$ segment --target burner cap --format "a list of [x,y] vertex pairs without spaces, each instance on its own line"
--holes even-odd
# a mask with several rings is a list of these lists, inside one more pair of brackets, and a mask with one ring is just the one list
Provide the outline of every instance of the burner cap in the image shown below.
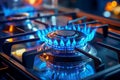
[[53,40],[55,39],[58,40],[62,40],[60,39],[66,40],[70,39],[70,40],[74,39],[78,41],[79,40],[86,37],[87,36],[83,33],[78,31],[72,30],[58,30],[56,31],[55,31],[51,33],[48,34],[48,37]]
[[17,14],[9,16],[8,17],[9,20],[14,20],[28,18],[26,17],[30,14],[26,13],[20,13],[22,14]]
[[57,30],[53,32],[52,32],[47,35],[48,39],[50,39],[53,43],[52,45],[51,42],[46,43],[48,44],[48,45],[53,47],[54,49],[63,50],[74,50],[75,46],[79,45],[79,41],[85,38],[87,36],[83,33],[78,31],[72,30]]
[[75,31],[69,30],[59,30],[55,32],[57,35],[62,36],[71,36],[75,35]]

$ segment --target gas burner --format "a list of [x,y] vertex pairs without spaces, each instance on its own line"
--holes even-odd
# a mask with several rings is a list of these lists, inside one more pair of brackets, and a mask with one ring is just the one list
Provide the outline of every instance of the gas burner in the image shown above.
[[[54,40],[53,44],[54,42],[54,45],[52,45],[48,43],[48,45],[52,46],[54,49],[61,50],[73,50],[75,45],[76,45],[78,46],[79,44],[77,45],[77,43],[82,39],[86,37],[87,36],[83,33],[78,31],[72,30],[57,30],[53,32],[52,32],[47,35],[48,38],[52,40],[53,42]],[[72,44],[72,45],[69,44],[73,43]]]
[[53,26],[49,28],[44,30],[38,31],[38,35],[41,40],[41,41],[45,41],[46,45],[47,45],[52,48],[56,50],[74,50],[75,47],[80,47],[78,48],[82,47],[81,48],[85,47],[85,46],[89,40],[90,42],[94,37],[94,36],[96,29],[91,30],[90,28],[86,26],[86,23],[84,28],[82,28],[80,24],[75,24],[77,25],[69,25],[62,27],[64,26],[58,26],[60,27]]
[[40,50],[44,50],[50,48],[53,50],[51,52],[47,52],[39,57],[41,57],[41,59],[42,59],[53,64],[59,65],[62,66],[61,62],[63,62],[68,63],[68,64],[72,62],[73,65],[79,65],[79,63],[83,62],[87,63],[86,62],[90,60],[91,59],[87,57],[74,49],[77,48],[78,48],[83,50],[89,53],[89,54],[96,55],[97,52],[96,51],[92,46],[87,43],[89,41],[93,39],[95,32],[96,29],[90,30],[90,28],[86,27],[86,23],[84,28],[80,28],[80,25],[68,25],[64,27],[62,25],[61,27],[59,26],[58,28],[55,26],[49,28],[44,30],[38,31],[38,36],[40,37],[41,41],[45,41],[45,42],[42,46],[41,44]]
[[[120,78],[119,74],[119,70],[120,66],[118,62],[120,63],[120,48],[120,34],[116,33],[120,31],[116,28],[110,27],[113,26],[119,27],[119,22],[114,21],[107,19],[106,19],[92,15],[92,16],[81,11],[79,16],[78,13],[71,12],[73,13],[63,13],[64,11],[65,10],[70,11],[68,10],[63,8],[64,10],[61,10],[63,9],[58,10],[58,14],[57,14],[42,16],[36,15],[40,13],[44,10],[38,9],[36,10],[31,7],[25,7],[17,9],[17,8],[13,10],[9,9],[5,9],[4,12],[5,17],[1,15],[1,19],[0,24],[1,22],[0,49],[1,53],[0,56],[0,60],[1,62],[6,64],[8,68],[4,69],[0,68],[2,69],[0,71],[5,72],[1,75],[8,77],[4,79],[6,79],[11,78],[9,79],[14,79],[18,80],[23,78],[26,80],[65,80],[100,80],[104,79],[110,80],[108,79],[116,80]],[[98,29],[96,34],[96,38],[93,41],[89,43],[94,37],[96,30],[97,27]],[[83,15],[85,15],[89,17],[90,18],[84,17],[76,19],[74,18],[79,17]],[[103,24],[105,19],[105,23],[109,23],[111,25]],[[72,24],[77,22],[82,24]],[[24,13],[28,12],[29,15],[24,14]],[[62,17],[61,20],[58,16],[62,16]],[[68,23],[64,27],[63,21],[65,24]],[[48,21],[44,23],[45,19],[46,20]],[[47,10],[51,11],[51,8]],[[65,20],[62,20],[63,16]],[[0,76],[0,79],[4,78],[1,78],[3,76]],[[66,19],[64,16],[68,17]],[[57,21],[59,23],[56,23],[56,19]],[[71,20],[71,19],[75,19],[76,20]],[[51,25],[51,21],[53,25]],[[5,0],[0,0],[3,1]],[[40,21],[42,20],[43,22]],[[91,21],[94,20],[96,21]],[[87,22],[90,21],[92,22]],[[61,25],[63,26],[58,26]]]
[[[46,80],[47,79],[63,80],[65,79],[72,80],[70,79],[75,80],[82,79],[86,77],[94,74],[95,73],[94,69],[89,64],[89,62],[93,61],[91,59],[79,52],[74,50],[71,51],[55,50],[52,49],[50,52],[46,52],[36,58],[36,59],[38,62],[33,65],[35,65],[35,69],[38,68],[37,71],[42,70],[42,76],[40,72],[39,77],[41,78],[42,80],[42,78]],[[85,48],[82,50],[86,50],[88,53],[94,55],[95,57],[97,53],[96,49],[94,49],[91,45],[87,44]],[[43,50],[49,47],[45,44],[43,44],[40,49]],[[40,58],[41,62],[38,61]]]
[[[92,40],[94,36],[96,29],[93,29],[93,30],[86,26],[86,23],[84,27],[81,27],[80,24],[75,24],[77,25],[58,26],[60,27],[53,26],[49,28],[44,30],[38,31],[38,36],[39,36],[41,41],[45,41],[45,43],[41,45],[39,50],[43,50],[51,48],[51,50],[50,52],[46,52],[40,55],[39,57],[42,61],[46,62],[47,71],[48,72],[42,73],[46,75],[41,75],[47,78],[53,79],[64,80],[65,78],[65,77],[69,80],[73,79],[74,80],[81,79],[87,76],[94,74],[94,69],[93,71],[92,67],[87,63],[91,61],[91,58],[89,58],[80,52],[76,51],[75,48],[78,48],[83,50],[95,56],[96,56],[97,52],[91,45],[87,43],[87,42]],[[87,75],[88,74],[90,75]]]

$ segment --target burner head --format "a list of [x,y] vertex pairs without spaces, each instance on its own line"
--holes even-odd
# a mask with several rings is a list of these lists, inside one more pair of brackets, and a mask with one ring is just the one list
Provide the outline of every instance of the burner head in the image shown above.
[[9,21],[10,20],[17,20],[26,18],[30,15],[27,13],[22,13],[20,14],[21,13],[13,15],[7,17]]
[[44,30],[37,31],[39,32],[37,33],[41,41],[43,41],[47,44],[46,45],[56,50],[64,50],[62,51],[69,50],[74,50],[75,47],[79,47],[83,48],[87,43],[87,42],[92,40],[94,37],[96,29],[91,30],[90,28],[86,26],[86,25],[85,23],[84,27],[80,27],[82,26],[79,24],[75,25],[71,25],[63,26],[52,26]]
[[[68,78],[68,76],[71,76],[71,74],[76,73],[78,74],[74,75],[74,79],[70,78],[69,80],[77,80],[76,77],[78,76],[82,77],[81,76],[80,74],[84,74],[80,72],[86,72],[88,68],[86,68],[86,64],[91,61],[91,58],[90,58],[86,56],[80,52],[75,50],[75,48],[78,48],[83,50],[95,56],[96,56],[96,50],[90,45],[87,42],[92,40],[94,36],[96,30],[95,29],[91,30],[88,26],[87,28],[85,24],[84,28],[79,25],[69,25],[65,26],[58,27],[54,26],[47,28],[49,29],[42,30],[37,33],[40,38],[40,40],[46,42],[42,44],[39,50],[43,50],[43,51],[47,49],[51,48],[51,51],[43,53],[39,57],[42,61],[47,63],[46,66],[50,71],[50,77],[57,79],[58,76],[60,80],[63,80],[65,79],[65,77]],[[64,73],[64,74],[68,73],[67,74],[63,79],[62,78],[61,76],[57,75],[57,78],[55,74],[55,73],[60,74]],[[93,75],[94,70],[91,70],[88,74],[92,73]],[[73,75],[72,76],[73,78]]]
[[[42,55],[41,54],[41,59],[42,59],[53,64],[54,64],[58,65],[63,66],[62,63],[64,62],[69,64],[72,66],[75,65],[79,65],[79,63],[83,62],[85,63],[89,61],[91,59],[81,53],[75,50],[75,47],[79,48],[91,54],[96,55],[96,51],[91,45],[87,44],[82,44],[82,42],[85,43],[81,40],[84,40],[87,36],[87,35],[81,32],[73,30],[57,30],[52,32],[50,32],[47,36],[46,35],[47,39],[51,40],[51,42],[49,41],[45,43],[42,45],[41,46],[40,50],[44,50],[49,48],[53,49],[49,52],[47,52]],[[70,64],[72,61],[72,63],[73,65]]]
[[51,51],[46,53],[45,55],[41,55],[41,59],[42,59],[53,64],[60,65],[60,66],[62,65],[61,62],[63,62],[68,63],[68,64],[72,62],[75,65],[79,65],[79,63],[83,62],[85,63],[91,59],[81,53],[75,50],[75,48],[79,48],[91,54],[96,55],[96,51],[93,47],[86,43],[89,41],[93,39],[94,35],[96,30],[94,28],[92,32],[89,27],[88,29],[85,24],[85,27],[84,28],[79,26],[80,25],[71,25],[73,26],[69,26],[59,27],[53,26],[49,28],[44,30],[38,31],[38,36],[39,36],[41,41],[45,41],[46,42],[42,45],[41,46],[40,50],[44,50],[48,48],[49,48],[53,49]]
[[56,31],[55,31],[51,33],[48,34],[48,37],[53,40],[55,40],[55,39],[60,41],[62,39],[67,41],[68,39],[72,40],[75,39],[77,41],[81,39],[86,37],[87,36],[83,33],[78,31],[72,30],[58,30]]
[[[82,44],[79,44],[79,42],[80,40],[85,38],[87,36],[83,33],[78,31],[72,30],[57,30],[53,32],[52,32],[47,35],[47,37],[53,41],[54,41],[55,44],[51,44],[50,42],[46,43],[53,48],[57,50],[74,50],[75,46],[77,47],[78,46]],[[81,46],[82,48],[85,44]]]

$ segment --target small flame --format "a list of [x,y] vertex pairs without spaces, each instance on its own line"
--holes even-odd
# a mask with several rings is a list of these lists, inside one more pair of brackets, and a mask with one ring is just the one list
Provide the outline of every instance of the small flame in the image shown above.
[[9,32],[11,32],[12,33],[14,29],[14,25],[10,25]]
[[60,42],[60,46],[65,46],[65,44],[63,40],[61,38]]
[[79,24],[77,27],[78,32],[79,31],[81,30]]
[[76,44],[76,40],[74,39],[73,38],[72,46],[75,46]]
[[50,38],[48,42],[51,46],[52,44],[52,40]]
[[66,41],[66,46],[70,46],[71,43],[69,38],[67,42]]
[[88,27],[87,32],[88,35],[90,33],[90,29],[92,28]]
[[76,30],[76,28],[74,24],[73,26],[73,30]]
[[57,47],[58,45],[58,41],[56,40],[54,40],[54,43]]
[[84,45],[84,38],[82,38],[78,43],[78,44],[83,45]]

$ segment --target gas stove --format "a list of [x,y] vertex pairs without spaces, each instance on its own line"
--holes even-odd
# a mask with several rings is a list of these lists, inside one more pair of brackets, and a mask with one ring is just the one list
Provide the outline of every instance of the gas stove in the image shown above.
[[30,12],[34,12],[34,16],[29,16],[29,13],[21,13],[3,17],[4,19],[0,21],[1,26],[0,47],[0,52],[1,50],[0,57],[1,64],[0,73],[1,74],[0,79],[8,80],[6,79],[15,80],[23,79],[28,80],[30,79],[35,80],[66,80],[64,79],[73,80],[108,80],[119,79],[119,70],[120,64],[119,66],[120,52],[120,40],[120,36],[117,30],[118,29],[119,29],[119,25],[115,28],[111,27],[111,25],[106,24],[101,21],[98,21],[94,19],[83,16],[79,18],[78,19],[77,13],[73,12],[69,13],[62,12],[54,13],[54,9],[52,10],[48,10],[48,12],[41,12],[45,10],[30,11]]

